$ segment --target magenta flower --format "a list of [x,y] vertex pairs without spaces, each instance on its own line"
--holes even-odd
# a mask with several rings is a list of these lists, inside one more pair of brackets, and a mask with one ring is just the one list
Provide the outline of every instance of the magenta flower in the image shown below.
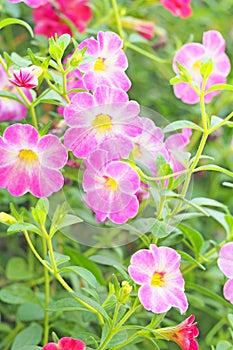
[[145,249],[140,250],[133,255],[131,259],[131,263],[128,269],[130,276],[137,284],[141,285],[138,294],[140,301],[145,308],[145,309],[150,310],[155,313],[160,313],[167,312],[172,307],[176,307],[180,309],[181,313],[184,313],[188,307],[188,303],[184,291],[184,281],[179,268],[181,256],[174,249],[167,247],[158,247],[152,243],[149,250]]
[[[128,95],[123,90],[106,86],[98,86],[94,92],[93,95],[85,92],[78,93],[73,96],[70,104],[65,107],[64,114],[65,120],[71,128],[66,131],[64,138],[65,147],[73,152],[76,157],[84,158],[94,149],[107,140],[119,138],[125,140],[136,136],[141,133],[141,122],[138,116],[139,110],[139,106],[136,101],[128,101]],[[130,144],[129,153],[133,145]]]
[[96,218],[99,222],[103,222],[109,219],[117,224],[123,224],[129,219],[134,217],[138,213],[139,203],[136,194],[140,187],[140,180],[137,173],[129,164],[116,160],[112,160],[112,155],[107,151],[100,149],[91,153],[85,163],[87,167],[83,177],[83,188],[86,193],[86,199],[87,205],[96,213]]
[[122,49],[123,45],[123,41],[121,39],[116,33],[112,32],[99,32],[97,36],[97,41],[93,38],[87,39],[82,42],[79,46],[79,50],[87,46],[86,54],[92,56],[93,56],[93,60],[87,63],[79,65],[80,70],[84,73],[83,80],[85,85],[88,90],[94,90],[98,86],[102,84],[108,85],[112,85],[120,88],[124,90],[124,91],[128,91],[131,85],[130,81],[125,73],[128,66],[127,57]]
[[80,340],[75,339],[68,337],[64,337],[59,340],[58,344],[51,342],[46,345],[41,349],[44,350],[85,350],[86,348],[86,346],[84,342]]
[[35,23],[35,33],[44,35],[48,37],[54,36],[55,32],[59,36],[66,33],[72,35],[72,30],[71,28],[64,19],[64,16],[76,27],[79,32],[83,32],[86,28],[87,23],[89,22],[92,17],[92,11],[89,5],[89,0],[58,0],[54,1],[45,1],[43,5],[33,10],[33,19]]
[[179,325],[172,327],[167,327],[159,329],[156,329],[156,331],[160,335],[164,336],[170,340],[178,344],[182,350],[198,350],[199,346],[197,342],[194,338],[195,338],[199,335],[199,331],[196,325],[196,321],[194,324],[195,316],[191,315],[181,323]]
[[37,86],[38,84],[38,76],[42,73],[42,69],[40,67],[32,66],[30,67],[22,68],[18,70],[13,70],[13,78],[9,78],[9,81],[13,84],[19,87],[29,88],[33,88]]
[[169,162],[174,172],[176,172],[181,171],[185,169],[185,165],[187,166],[188,161],[190,157],[190,153],[186,151],[186,147],[188,144],[190,140],[192,133],[191,129],[182,129],[182,133],[175,134],[168,137],[165,142],[165,146],[169,154],[170,160]]
[[[15,100],[7,98],[8,97],[0,97],[0,121],[17,121],[21,120],[26,117],[27,111],[27,107]],[[14,93],[21,101],[21,98],[16,88],[9,82],[7,73],[5,71],[1,65],[0,66],[0,90],[5,90],[6,92],[8,91]],[[29,90],[24,88],[22,88],[22,90],[28,99],[31,100],[31,94]]]
[[154,36],[156,27],[154,22],[142,19],[131,17],[121,17],[121,23],[124,29],[125,28],[134,30],[137,32],[142,36],[149,40],[152,40]]
[[230,279],[225,283],[223,292],[224,296],[229,302],[233,304],[233,242],[231,242],[226,244],[220,249],[218,261],[217,262],[219,267],[226,277]]
[[29,191],[36,197],[46,197],[62,188],[64,181],[63,177],[58,169],[62,168],[66,164],[67,158],[67,153],[64,147],[56,136],[52,135],[47,135],[40,138],[36,129],[30,125],[26,124],[15,124],[8,127],[0,139],[0,187],[5,188],[14,196],[20,196]]
[[186,18],[192,15],[192,9],[190,5],[191,0],[161,0],[162,5],[168,10],[175,16],[179,16],[185,18]]
[[[218,31],[211,30],[203,33],[203,44],[195,43],[189,43],[184,45],[176,54],[173,60],[173,70],[179,75],[179,69],[177,66],[176,62],[178,62],[187,69],[192,78],[192,81],[194,85],[201,89],[203,78],[200,71],[201,64],[205,62],[206,60],[211,59],[213,64],[213,70],[207,80],[205,91],[209,89],[212,85],[226,82],[226,78],[230,71],[230,62],[228,57],[225,53],[225,41]],[[174,92],[177,98],[180,98],[184,103],[193,104],[199,102],[199,96],[187,82],[181,82],[174,85]],[[205,99],[206,102],[210,102],[213,97],[220,92],[218,90],[210,93],[206,94]]]
[[135,160],[145,166],[151,171],[155,177],[157,173],[155,165],[156,165],[156,158],[159,153],[163,155],[166,160],[169,161],[169,154],[167,150],[163,141],[164,136],[162,131],[158,126],[157,128],[151,119],[147,118],[141,118],[142,126],[142,133],[138,136],[133,139],[134,148],[132,154]]
[[29,6],[30,7],[35,8],[45,4],[49,2],[51,0],[7,0],[10,2],[14,3],[23,2]]

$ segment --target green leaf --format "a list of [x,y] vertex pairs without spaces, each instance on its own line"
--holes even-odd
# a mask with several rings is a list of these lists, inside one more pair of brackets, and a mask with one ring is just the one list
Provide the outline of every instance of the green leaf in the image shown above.
[[19,333],[17,335],[14,340],[11,350],[22,350],[23,346],[30,345],[37,345],[40,343],[42,336],[43,332],[43,328],[39,325],[37,324],[33,324],[23,330]]
[[22,347],[21,346],[20,350],[42,350],[42,347],[37,346],[33,345],[27,345]]
[[29,271],[28,266],[26,262],[23,258],[19,257],[12,257],[8,262],[6,268],[6,277],[11,281],[29,280],[30,279],[32,278],[32,274],[30,270]]
[[204,240],[201,234],[196,230],[190,227],[183,224],[180,224],[178,227],[189,240],[191,243],[194,250],[195,256],[198,257],[201,249],[204,243]]
[[233,177],[233,172],[221,167],[217,165],[211,164],[207,164],[209,165],[203,165],[193,170],[193,172],[203,171],[207,171],[209,170],[219,172],[227,175],[231,177]]
[[36,226],[32,224],[28,223],[17,223],[12,225],[8,228],[7,233],[10,234],[17,232],[21,232],[25,230],[31,231],[38,234],[39,235],[41,235],[41,233],[40,229]]
[[173,132],[173,131],[185,128],[189,128],[197,130],[201,132],[204,130],[198,125],[190,121],[186,120],[180,120],[171,123],[164,128],[163,131],[165,133],[169,132]]
[[113,337],[108,344],[107,343],[106,349],[114,347],[121,344],[122,343],[127,340],[128,336],[126,331],[122,331],[120,332],[113,336]]
[[233,350],[233,348],[232,344],[227,341],[223,340],[222,340],[220,341],[219,341],[216,347],[216,350]]
[[83,220],[77,216],[76,215],[66,214],[64,221],[59,225],[57,227],[58,230],[60,230],[65,227],[69,226],[82,222]]
[[23,26],[27,29],[31,36],[32,37],[34,37],[34,34],[32,29],[28,23],[22,20],[17,19],[13,18],[7,18],[0,21],[0,29],[1,29],[9,25],[16,24],[22,25]]
[[85,268],[89,270],[94,275],[97,280],[101,285],[105,285],[105,280],[102,274],[102,272],[100,268],[92,261],[88,258],[76,251],[78,250],[73,248],[66,246],[63,247],[64,253],[65,253],[69,255],[71,260],[71,264],[74,264]]
[[17,96],[13,93],[9,91],[4,90],[0,90],[0,97],[8,99],[14,100],[20,103],[20,104],[24,104],[22,100]]
[[17,311],[17,315],[20,320],[20,321],[25,322],[40,320],[43,320],[44,318],[44,310],[38,304],[32,303],[26,303],[21,305],[20,305]]
[[199,206],[211,206],[220,208],[224,209],[227,213],[227,206],[220,202],[209,198],[203,197],[195,197],[197,198],[193,198],[190,202],[197,204]]
[[95,289],[97,288],[97,281],[94,275],[88,270],[82,267],[76,266],[68,266],[70,267],[65,267],[60,270],[60,272],[72,272],[76,274],[82,279],[84,280],[91,286]]
[[206,268],[200,263],[190,255],[182,251],[177,250],[177,251],[181,256],[184,259],[189,261],[193,263],[199,267],[203,270],[206,270]]
[[33,217],[36,222],[41,226],[44,226],[46,221],[46,217],[47,217],[49,209],[49,202],[47,198],[40,198],[37,203],[35,207],[36,208],[31,208]]
[[[66,255],[56,252],[53,252],[54,254],[55,261],[57,266],[58,266],[70,260],[70,257]],[[50,262],[52,262],[51,260],[50,253],[49,254]]]
[[175,228],[167,223],[162,221],[156,220],[156,221],[152,228],[152,233],[154,237],[159,238],[163,238],[168,236],[171,232],[175,230]]
[[223,122],[223,119],[219,117],[214,115],[214,116],[211,117],[210,125],[210,129],[211,129],[216,126],[220,123]]
[[208,296],[211,299],[217,301],[218,303],[223,305],[233,310],[233,305],[228,302],[222,297],[221,297],[215,293],[211,291],[211,290],[191,282],[186,282],[186,290],[188,289],[192,289],[197,291],[204,295]]
[[26,286],[18,284],[13,284],[2,288],[0,292],[0,300],[6,303],[11,304],[20,304],[37,301],[37,300],[34,294],[30,288]]
[[[87,304],[97,311],[98,313],[102,315],[102,317],[108,321],[109,323],[110,319],[108,315],[102,306],[95,301],[93,299],[86,296],[81,293],[77,292],[76,293],[72,293],[77,297],[78,297],[80,303],[83,303],[80,301],[82,301],[86,304]],[[85,310],[90,311],[88,308]]]
[[214,84],[216,85],[212,85],[209,89],[205,91],[205,94],[209,94],[207,93],[218,90],[233,91],[233,85],[227,84]]
[[183,81],[180,77],[174,76],[176,77],[171,78],[169,82],[171,84],[169,85],[174,85]]
[[227,216],[223,213],[219,211],[211,209],[207,208],[209,209],[206,209],[211,217],[219,223],[225,230],[228,235],[230,233],[230,229],[228,223],[226,219]]
[[50,303],[48,309],[47,307],[47,311],[53,311],[57,312],[62,311],[77,311],[75,310],[87,311],[85,307],[83,305],[73,298],[62,298],[55,302]]

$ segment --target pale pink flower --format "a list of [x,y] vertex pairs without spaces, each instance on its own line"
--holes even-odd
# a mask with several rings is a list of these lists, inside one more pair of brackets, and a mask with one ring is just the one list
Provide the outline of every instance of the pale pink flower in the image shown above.
[[41,349],[44,350],[85,350],[86,348],[86,346],[84,342],[80,340],[75,339],[68,337],[64,337],[59,340],[58,344],[51,342],[46,345]]
[[231,242],[226,244],[220,249],[218,261],[217,262],[219,267],[226,277],[230,279],[225,283],[223,292],[224,296],[229,302],[233,304],[233,242]]
[[[178,74],[177,77],[179,77],[179,69],[177,66],[176,61],[187,69],[192,79],[193,84],[199,88],[201,88],[203,80],[200,69],[202,64],[211,58],[213,64],[213,68],[212,72],[208,78],[205,91],[209,89],[212,85],[226,82],[226,78],[230,71],[230,62],[228,57],[225,53],[225,41],[220,33],[214,30],[211,30],[203,33],[203,44],[195,43],[189,43],[184,45],[176,54],[173,60],[173,70]],[[181,82],[174,85],[174,92],[177,98],[180,98],[184,103],[193,104],[199,102],[199,96],[189,84],[188,82]],[[205,102],[210,102],[213,97],[220,92],[218,91],[214,91],[205,95]]]
[[[15,100],[7,98],[8,97],[0,97],[0,121],[17,121],[21,120],[26,117],[27,111],[27,107],[19,102]],[[22,100],[16,88],[9,82],[7,73],[6,73],[4,69],[0,64],[0,90],[6,91],[7,92],[8,91],[15,94],[20,100]],[[24,88],[22,88],[22,90],[28,99],[31,100],[31,94],[29,90]]]
[[35,8],[45,4],[51,1],[49,0],[8,0],[8,1],[13,3],[24,2],[26,4],[30,7]]
[[99,222],[103,222],[109,219],[117,224],[123,224],[129,219],[135,217],[138,211],[139,203],[136,194],[140,187],[140,179],[137,173],[129,164],[116,160],[112,160],[112,154],[105,150],[100,149],[91,153],[85,162],[86,168],[83,178],[83,188],[86,193],[86,199],[87,205],[96,213],[96,218]]
[[44,35],[48,37],[54,36],[55,32],[59,36],[66,33],[72,35],[72,29],[65,20],[64,17],[68,19],[76,27],[79,32],[83,32],[86,28],[87,23],[89,22],[92,17],[92,11],[89,5],[89,0],[57,0],[54,2],[47,1],[44,5],[34,9],[33,14],[33,19],[35,23],[35,33]]
[[33,126],[26,124],[15,124],[8,127],[4,132],[3,137],[0,137],[0,187],[5,188],[14,196],[20,196],[29,191],[36,197],[46,197],[62,188],[64,181],[63,177],[59,170],[66,164],[67,158],[67,153],[64,147],[56,136],[52,135],[46,135],[40,138],[37,131]]
[[185,18],[186,18],[192,15],[192,9],[190,5],[191,0],[161,0],[162,5],[168,10],[175,16],[179,16]]
[[[71,103],[65,107],[64,114],[65,121],[71,128],[66,131],[64,138],[64,142],[67,149],[71,150],[76,157],[84,158],[94,149],[107,140],[119,138],[124,140],[125,139],[132,138],[141,133],[141,122],[138,116],[139,110],[139,105],[134,101],[129,101],[127,93],[120,89],[114,88],[107,86],[98,86],[94,92],[93,95],[86,92],[81,92],[74,95],[71,100]],[[129,151],[132,147],[131,145]]]
[[199,331],[196,325],[196,321],[194,324],[195,316],[191,315],[181,323],[179,325],[171,327],[167,327],[159,329],[156,329],[156,332],[160,335],[164,336],[170,340],[178,344],[182,350],[198,350],[199,346],[197,342],[194,338],[195,338],[199,335]]
[[160,313],[167,312],[172,307],[176,307],[180,309],[181,313],[184,313],[188,307],[188,303],[184,291],[184,281],[179,268],[181,256],[174,249],[167,247],[158,247],[152,243],[149,250],[143,249],[138,251],[132,256],[130,265],[128,269],[130,276],[137,284],[141,285],[138,293],[139,299],[145,309],[150,310],[155,313]]
[[13,84],[19,87],[29,88],[33,88],[37,86],[38,84],[38,76],[42,73],[42,69],[40,67],[32,66],[30,67],[21,68],[18,70],[14,70],[12,71],[13,75],[13,78],[9,78],[9,81]]
[[165,142],[165,146],[169,154],[170,159],[169,162],[174,172],[176,172],[184,170],[187,166],[188,161],[190,157],[190,153],[186,151],[186,147],[188,144],[190,140],[190,138],[192,134],[192,130],[188,128],[182,130],[182,133],[175,134],[168,137]]
[[132,151],[132,155],[135,160],[145,166],[151,171],[155,177],[157,173],[156,166],[156,157],[161,153],[168,162],[170,158],[167,150],[163,141],[164,136],[161,128],[155,126],[154,122],[148,118],[141,118],[142,126],[142,130],[141,134],[134,138],[133,141],[134,147]]
[[80,43],[79,48],[80,49],[87,47],[86,55],[93,56],[93,60],[91,60],[87,63],[82,64],[79,66],[80,70],[84,73],[83,80],[86,88],[93,91],[96,87],[102,84],[112,85],[120,88],[126,91],[128,91],[131,85],[131,83],[125,72],[128,66],[127,57],[122,49],[123,45],[123,41],[121,39],[116,33],[108,31],[104,32],[100,31],[97,36],[97,40],[93,38],[87,39]]

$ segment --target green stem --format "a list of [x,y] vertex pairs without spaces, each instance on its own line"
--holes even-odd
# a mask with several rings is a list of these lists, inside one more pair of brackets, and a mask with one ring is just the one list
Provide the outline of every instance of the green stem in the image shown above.
[[111,0],[115,16],[118,30],[119,36],[123,39],[124,39],[124,35],[121,22],[120,18],[119,11],[117,3],[117,0]]
[[151,53],[150,53],[135,45],[129,42],[127,42],[126,41],[125,46],[131,49],[148,58],[156,62],[161,63],[168,63],[168,61],[164,59],[162,59],[156,56]]
[[223,119],[223,121],[218,124],[210,129],[209,128],[209,133],[211,133],[218,129],[218,128],[222,126],[233,117],[233,112],[231,112],[227,117]]
[[[49,314],[47,310],[49,305],[50,291],[50,282],[48,269],[45,266],[44,269],[44,277],[45,295],[45,306],[44,310],[45,314],[44,321],[44,334],[43,343],[45,346],[48,342],[49,334]],[[47,244],[46,239],[44,236],[42,240],[43,248],[43,254],[45,258],[47,254]]]

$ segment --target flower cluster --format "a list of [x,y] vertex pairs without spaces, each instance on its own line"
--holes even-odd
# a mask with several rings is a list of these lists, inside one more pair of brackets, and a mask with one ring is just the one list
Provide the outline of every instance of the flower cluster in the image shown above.
[[223,292],[224,293],[224,297],[233,304],[233,242],[231,242],[226,244],[220,249],[218,261],[218,265],[221,270],[228,279],[228,280],[225,284]]

